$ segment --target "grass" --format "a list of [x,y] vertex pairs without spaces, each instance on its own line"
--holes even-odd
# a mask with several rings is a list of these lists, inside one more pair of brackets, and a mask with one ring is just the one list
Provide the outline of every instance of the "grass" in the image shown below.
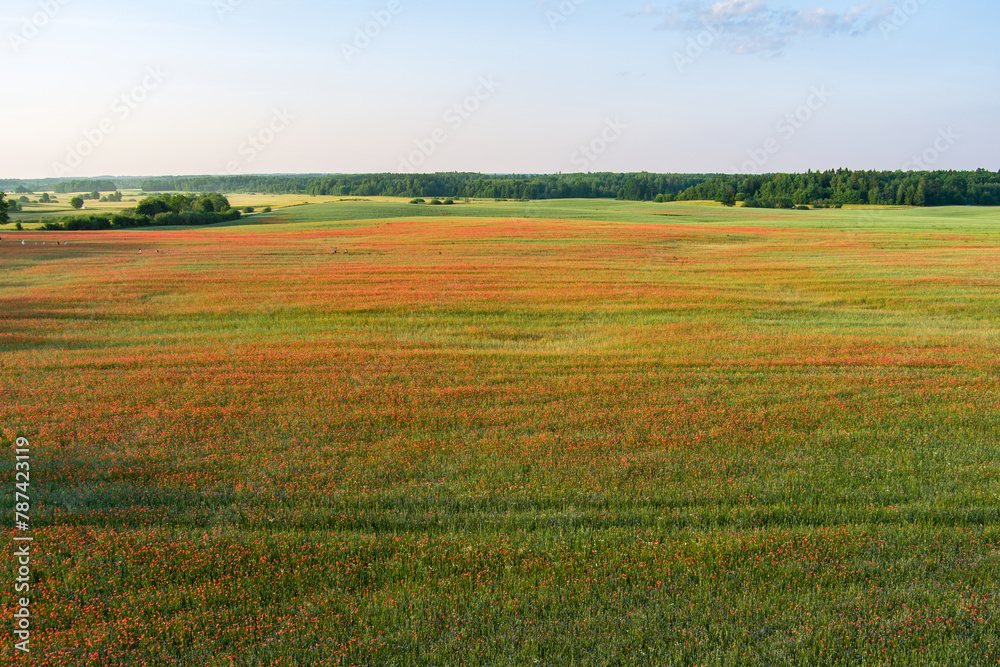
[[0,410],[0,439],[31,438],[36,552],[34,663],[41,665],[984,665],[998,663],[1000,355],[996,209],[783,212],[599,201],[476,203],[434,208],[377,200],[296,207],[237,226],[191,229],[4,234],[0,249],[0,386],[14,388]]

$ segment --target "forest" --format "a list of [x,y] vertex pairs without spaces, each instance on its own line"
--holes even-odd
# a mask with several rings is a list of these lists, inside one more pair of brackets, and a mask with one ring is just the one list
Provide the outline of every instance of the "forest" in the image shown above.
[[120,188],[114,181],[102,179],[100,180],[80,180],[58,183],[53,186],[53,191],[58,194],[92,192],[115,192]]
[[190,176],[143,179],[127,178],[83,180],[46,183],[27,181],[1,181],[0,191],[21,193],[49,187],[58,193],[114,191],[120,188],[140,186],[145,193],[180,192],[205,192],[283,194],[350,197],[440,197],[513,200],[596,198],[658,202],[712,200],[731,206],[741,202],[747,207],[770,208],[816,207],[823,208],[851,205],[953,206],[957,205],[1000,206],[1000,173],[987,170],[918,172],[858,171],[839,169],[792,174],[786,173],[758,175],[621,173],[506,175],[452,172],[427,174],[339,174]]
[[1000,206],[1000,174],[982,169],[976,171],[894,172],[839,169],[799,174],[769,174],[763,175],[612,173],[535,175],[496,175],[469,173],[320,175],[259,175],[162,178],[142,181],[142,189],[148,193],[165,191],[288,194],[355,197],[377,196],[521,199],[607,198],[636,201],[672,201],[715,200],[731,206],[743,201],[749,207],[777,208],[867,205],[947,206],[952,205]]

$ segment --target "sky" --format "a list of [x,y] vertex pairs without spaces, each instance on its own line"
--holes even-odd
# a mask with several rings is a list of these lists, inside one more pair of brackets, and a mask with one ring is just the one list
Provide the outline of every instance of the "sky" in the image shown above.
[[0,178],[70,178],[191,174],[425,172],[543,173],[598,172],[770,173],[830,169],[1000,169],[1000,52],[995,39],[1000,3],[973,0],[847,0],[746,0],[661,2],[593,0],[380,0],[370,1],[259,0],[6,0],[0,8],[0,67],[6,84],[0,96]]

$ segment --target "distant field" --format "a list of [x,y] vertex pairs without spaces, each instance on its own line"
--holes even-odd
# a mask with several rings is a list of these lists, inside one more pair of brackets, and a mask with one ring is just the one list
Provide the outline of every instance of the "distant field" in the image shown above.
[[[384,200],[299,206],[225,226],[93,233],[0,230],[0,387],[8,388],[0,412],[0,438],[11,471],[15,436],[32,440],[37,550],[35,665],[479,665],[1000,665],[1000,210],[975,208],[782,211],[592,200],[469,203],[435,208]],[[257,197],[233,205],[293,205],[297,200]]]
[[[139,190],[122,190],[124,201],[119,203],[110,203],[91,200],[86,201],[83,209],[77,210],[70,207],[70,200],[79,193],[59,194],[49,191],[49,195],[59,200],[51,204],[33,203],[27,204],[23,211],[11,214],[11,225],[19,221],[30,229],[37,226],[33,223],[38,220],[46,221],[76,215],[114,214],[135,206],[149,194]],[[227,196],[232,206],[242,208],[249,206],[259,209],[267,207],[278,208],[334,201],[340,198],[332,197],[312,197],[305,195],[291,195],[233,194]],[[42,192],[27,195],[16,195],[8,192],[8,197],[15,199],[25,196],[37,202]],[[110,193],[100,193],[104,196]]]
[[748,224],[809,229],[850,230],[862,229],[888,231],[966,230],[1000,237],[1000,209],[959,207],[874,209],[869,207],[801,211],[765,209],[725,208],[714,202],[681,202],[673,203],[625,202],[603,199],[578,199],[522,202],[483,202],[461,203],[451,206],[411,205],[402,200],[370,202],[349,201],[292,209],[269,219],[275,223],[312,224],[319,225],[358,220],[386,220],[418,217],[449,218],[558,219],[610,222],[669,224],[702,224],[709,225]]
[[[291,215],[289,220],[297,222],[316,222],[361,219],[384,219],[402,217],[513,217],[536,218],[566,217],[574,219],[606,219],[614,221],[663,221],[651,216],[660,214],[671,215],[678,209],[700,211],[706,208],[714,210],[699,217],[706,222],[738,216],[748,216],[752,219],[798,220],[798,216],[807,215],[811,226],[817,216],[822,221],[832,221],[835,225],[871,222],[876,211],[912,212],[933,211],[932,218],[947,217],[965,212],[964,208],[915,209],[906,207],[848,206],[840,210],[785,211],[753,209],[726,209],[715,201],[699,201],[662,204],[643,202],[622,202],[606,199],[515,201],[473,200],[469,202],[458,200],[452,206],[414,205],[409,203],[409,198],[246,194],[229,194],[228,198],[232,206],[239,208],[254,207],[258,213],[265,207],[276,209],[305,207]],[[33,222],[63,218],[69,215],[88,215],[117,212],[134,206],[149,194],[136,190],[123,191],[126,201],[119,203],[86,202],[84,210],[76,211],[68,204],[73,195],[51,195],[59,198],[59,202],[52,204],[31,204],[24,211],[11,215],[12,224],[19,221],[29,229],[36,227]],[[971,209],[990,216],[995,209]],[[330,209],[316,204],[331,204]],[[29,195],[36,200],[41,193]]]
[[[37,219],[45,220],[64,217],[70,215],[102,213],[114,213],[127,208],[134,207],[144,196],[137,190],[122,190],[124,201],[120,203],[101,203],[97,201],[86,201],[84,210],[78,211],[70,206],[70,200],[78,194],[61,194],[50,191],[46,194],[58,200],[52,203],[23,203],[23,211],[10,214],[12,222],[30,223]],[[43,192],[24,194],[7,193],[8,199],[18,200],[22,197],[26,197],[33,202],[37,202]],[[110,193],[100,193],[105,196]]]

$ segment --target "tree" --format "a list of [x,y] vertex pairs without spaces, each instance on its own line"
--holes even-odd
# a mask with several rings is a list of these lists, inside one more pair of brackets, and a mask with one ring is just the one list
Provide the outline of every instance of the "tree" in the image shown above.
[[9,217],[7,212],[9,204],[6,200],[6,194],[0,191],[0,225],[9,223]]
[[[202,205],[207,200],[212,202],[214,212],[223,213],[227,212],[232,209],[230,203],[226,197],[219,193],[215,192],[202,195]],[[209,211],[206,207],[205,211]]]
[[23,185],[18,185],[15,190],[16,195],[17,194],[29,194],[30,190]]
[[90,193],[90,198],[93,200],[99,200],[101,196],[99,192],[95,190]]
[[70,204],[73,208],[78,210],[82,208],[84,204],[84,199],[80,196],[76,196],[71,199]]
[[53,190],[57,193],[67,194],[72,193],[78,193],[96,191],[106,191],[110,192],[117,189],[117,185],[113,182],[109,180],[78,180],[59,183],[53,186]]
[[736,194],[737,195],[735,188],[730,185],[726,185],[721,195],[720,200],[723,205],[727,207],[734,207],[737,200]]
[[[926,207],[969,203],[984,205],[1000,202],[1000,173],[990,170],[958,172],[854,171],[847,169],[829,169],[822,172],[756,175],[627,173],[507,175],[460,173],[412,174],[360,174],[281,176],[208,176],[142,181],[145,192],[183,192],[198,212],[197,205],[204,192],[287,194],[347,197],[381,195],[411,200],[452,197],[456,201],[470,199],[506,201],[578,198],[617,198],[625,200],[658,201],[721,200],[728,185],[736,189],[736,202],[752,200],[767,208],[791,200],[791,204],[824,207],[840,204],[896,204],[921,202],[919,180],[923,179],[923,202]],[[97,188],[88,183],[85,188],[76,183],[66,192],[82,192]],[[168,201],[173,212],[191,212],[192,207],[182,209]],[[59,184],[62,190],[71,184]]]
[[46,192],[41,195],[39,199],[40,204],[41,203],[51,203],[52,200],[49,194]]
[[158,214],[170,212],[170,207],[162,199],[156,198],[147,198],[140,202],[136,208],[136,213],[141,216],[153,217]]

